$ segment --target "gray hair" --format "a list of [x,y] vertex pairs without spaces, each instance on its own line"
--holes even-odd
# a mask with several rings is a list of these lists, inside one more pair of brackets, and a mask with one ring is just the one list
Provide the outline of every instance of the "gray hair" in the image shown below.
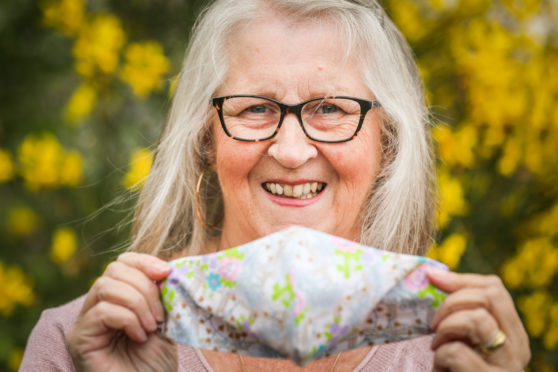
[[[377,178],[362,210],[361,243],[383,249],[410,254],[424,254],[432,240],[435,205],[434,170],[427,111],[424,101],[422,84],[410,49],[403,37],[375,0],[217,0],[204,10],[196,22],[165,126],[161,134],[150,174],[141,192],[133,223],[132,243],[129,250],[167,257],[188,247],[187,254],[197,254],[211,236],[219,233],[219,229],[207,231],[196,218],[195,195],[197,178],[212,158],[211,121],[213,110],[209,103],[211,97],[224,80],[227,70],[227,45],[236,28],[258,19],[269,10],[286,15],[295,22],[325,19],[333,23],[337,28],[362,60],[364,80],[371,91],[381,103],[382,132],[382,170]],[[208,219],[222,214],[222,203],[218,201],[219,190],[204,192],[214,199],[202,198],[201,209]]]

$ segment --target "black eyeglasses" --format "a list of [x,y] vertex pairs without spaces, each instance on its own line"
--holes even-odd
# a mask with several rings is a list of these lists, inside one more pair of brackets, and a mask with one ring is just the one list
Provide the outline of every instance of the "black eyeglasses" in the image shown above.
[[289,105],[270,98],[252,95],[231,95],[212,98],[212,103],[218,114],[222,128],[228,136],[236,140],[253,142],[267,140],[273,138],[278,132],[286,115],[291,112],[296,115],[304,133],[310,139],[317,142],[334,143],[346,142],[352,140],[357,134],[361,128],[367,113],[370,109],[381,106],[380,102],[345,96],[333,96],[313,98],[294,105]]

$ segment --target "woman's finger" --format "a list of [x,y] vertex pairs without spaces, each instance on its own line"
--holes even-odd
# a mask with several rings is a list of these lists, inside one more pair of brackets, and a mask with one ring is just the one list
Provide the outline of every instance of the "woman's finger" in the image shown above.
[[432,328],[434,329],[440,321],[451,313],[465,309],[469,309],[482,306],[488,310],[497,320],[501,329],[509,336],[520,337],[526,336],[522,323],[517,312],[512,298],[499,277],[493,275],[465,274],[460,274],[441,270],[429,269],[428,274],[429,278],[435,286],[452,294],[450,294],[436,313],[432,321]]
[[[101,278],[108,277],[127,283],[135,288],[145,296],[152,313],[158,321],[164,321],[164,312],[159,297],[159,291],[155,283],[153,278],[158,278],[162,279],[168,275],[170,271],[170,267],[166,262],[149,255],[133,253],[129,252],[121,255],[118,260],[110,263],[105,270],[102,277],[96,281],[85,300],[81,313],[85,313],[101,299],[93,295],[98,292],[95,288],[104,283]],[[147,276],[151,270],[151,277]]]
[[[138,342],[146,342],[147,336],[136,314],[128,308],[111,303],[103,301],[98,303],[82,316],[80,316],[74,325],[73,329],[68,336],[68,344],[78,348],[82,345],[87,345],[87,350],[78,350],[83,354],[105,347],[114,341],[114,330],[121,330],[132,340]],[[79,328],[79,333],[72,331]]]
[[431,344],[432,349],[435,350],[443,344],[452,341],[461,341],[467,344],[475,346],[484,345],[490,342],[499,329],[497,322],[485,308],[477,308],[470,310],[466,310],[453,313],[442,320],[437,329]]
[[466,288],[453,293],[447,296],[442,305],[438,310],[432,319],[431,323],[431,327],[433,330],[437,329],[439,323],[445,318],[456,312],[478,308],[483,308],[490,312],[492,309],[492,304],[487,292],[484,288]]
[[117,261],[124,263],[139,270],[152,280],[157,281],[164,279],[171,271],[171,266],[165,261],[151,255],[132,252],[127,252],[122,254],[118,257]]
[[484,361],[482,357],[467,345],[465,343],[458,341],[453,341],[442,345],[435,351],[434,358],[434,368],[437,370],[443,370],[447,369],[453,372],[471,372],[469,371],[487,372],[491,370],[490,366]]
[[117,261],[110,264],[105,271],[104,275],[113,279],[124,282],[132,286],[143,295],[157,321],[163,321],[165,314],[160,299],[159,290],[155,282],[149,278],[136,268],[129,266],[121,262]]
[[116,280],[108,276],[104,276],[99,278],[91,289],[89,294],[83,307],[83,312],[86,312],[97,303],[104,302],[108,302],[125,307],[133,311],[140,320],[142,325],[147,331],[151,332],[155,330],[157,326],[155,318],[145,296],[134,287],[123,281]]

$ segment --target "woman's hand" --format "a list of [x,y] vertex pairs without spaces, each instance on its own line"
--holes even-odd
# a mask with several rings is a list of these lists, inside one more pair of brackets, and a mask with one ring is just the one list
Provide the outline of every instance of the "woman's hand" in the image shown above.
[[[498,277],[473,274],[461,274],[434,269],[428,271],[428,276],[435,286],[450,293],[432,320],[431,328],[436,332],[431,346],[435,352],[434,363],[436,370],[449,370],[453,372],[470,371],[495,371],[518,372],[523,370],[530,358],[529,339],[515,308],[512,298]],[[493,343],[500,330],[508,337],[502,346],[490,352],[481,349]]]
[[166,277],[170,271],[170,266],[164,261],[150,255],[135,253],[124,253],[115,261],[109,264],[102,276],[98,278],[88,293],[81,311],[66,338],[67,346],[77,370],[86,371],[177,371],[176,346],[155,333],[158,321],[164,321],[164,313],[159,297],[159,292],[155,282]]

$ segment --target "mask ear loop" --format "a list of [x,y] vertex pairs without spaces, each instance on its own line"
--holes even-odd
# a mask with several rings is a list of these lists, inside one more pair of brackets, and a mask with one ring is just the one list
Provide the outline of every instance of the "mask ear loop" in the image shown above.
[[211,230],[218,226],[222,222],[223,216],[214,224],[210,224],[206,223],[202,215],[200,207],[200,192],[202,181],[206,172],[210,168],[207,165],[202,171],[197,181],[196,189],[195,194],[195,206],[197,214],[197,217],[200,222],[207,230]]

